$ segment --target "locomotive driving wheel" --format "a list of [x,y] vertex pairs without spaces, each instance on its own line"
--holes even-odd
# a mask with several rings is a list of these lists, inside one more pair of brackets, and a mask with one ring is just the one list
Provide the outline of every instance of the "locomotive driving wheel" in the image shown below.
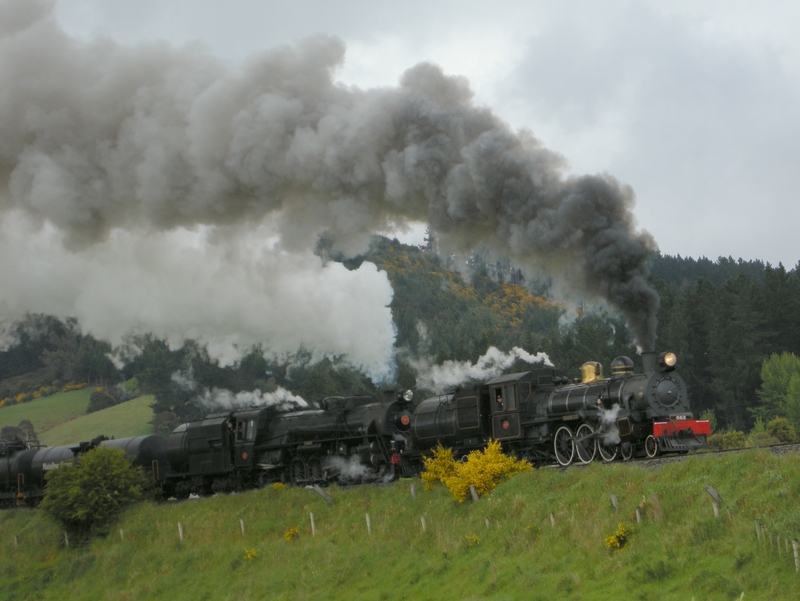
[[575,442],[573,434],[568,426],[562,424],[556,431],[554,438],[554,451],[558,463],[563,466],[567,466],[571,464],[575,453]]
[[588,424],[584,423],[579,426],[576,433],[575,444],[578,462],[586,464],[591,463],[594,459],[597,452],[598,445],[597,440],[593,435],[595,430]]
[[649,435],[646,439],[644,444],[645,452],[648,458],[654,458],[658,453],[658,442],[653,435]]
[[616,444],[605,444],[602,439],[598,443],[598,447],[599,453],[601,457],[604,462],[611,462],[615,460],[617,455],[618,445]]
[[291,482],[296,485],[305,483],[307,479],[306,472],[306,465],[304,460],[300,457],[294,457],[290,463],[289,469]]
[[620,455],[623,461],[628,461],[632,459],[634,452],[633,444],[630,442],[620,442],[619,449]]

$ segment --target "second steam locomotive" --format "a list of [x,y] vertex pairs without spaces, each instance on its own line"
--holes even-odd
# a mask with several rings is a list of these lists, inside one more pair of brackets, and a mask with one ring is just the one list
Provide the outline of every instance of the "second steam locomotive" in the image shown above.
[[10,443],[0,447],[0,502],[6,504],[35,503],[43,494],[45,472],[99,444],[119,448],[161,485],[165,495],[178,497],[259,487],[271,482],[288,482],[296,485],[377,481],[419,474],[423,460],[439,444],[452,449],[458,458],[483,447],[492,439],[500,440],[505,451],[539,465],[583,463],[655,456],[660,453],[686,452],[704,447],[710,431],[709,421],[696,419],[690,409],[685,381],[674,371],[677,359],[673,353],[643,353],[643,372],[635,373],[632,359],[620,356],[612,362],[610,377],[605,378],[600,363],[585,363],[579,380],[572,381],[548,367],[502,376],[413,404],[411,392],[387,393],[381,402],[369,397],[332,397],[324,399],[320,408],[280,413],[269,407],[214,413],[201,420],[177,426],[168,439],[155,435],[128,439],[95,441],[50,449],[27,448]]

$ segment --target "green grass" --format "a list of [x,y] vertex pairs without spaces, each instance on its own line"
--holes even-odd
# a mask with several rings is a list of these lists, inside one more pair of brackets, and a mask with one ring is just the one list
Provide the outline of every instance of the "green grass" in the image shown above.
[[[753,523],[758,518],[773,532],[792,537],[800,536],[800,454],[777,457],[764,449],[736,455],[694,457],[649,471],[632,464],[598,465],[563,472],[548,468],[517,476],[477,503],[456,504],[443,487],[423,492],[420,481],[403,481],[381,488],[328,489],[337,502],[330,507],[313,492],[301,489],[263,490],[180,503],[140,504],[129,511],[119,525],[124,531],[124,542],[116,530],[82,548],[65,549],[58,529],[35,511],[0,512],[0,599],[259,599],[406,599],[421,600],[536,599],[723,600],[797,599],[800,595],[800,574],[796,574],[790,555],[756,539]],[[603,541],[621,522],[636,528],[625,550],[611,554]],[[714,520],[710,498],[703,489],[710,483],[723,497],[722,518]],[[299,526],[301,536],[289,543],[282,536],[292,526]],[[634,511],[639,504],[646,511],[642,525],[636,525]],[[318,536],[311,537],[309,511],[314,513]],[[609,494],[619,497],[619,514],[612,509]],[[184,525],[186,540],[178,541],[178,521]],[[366,531],[365,513],[371,515],[372,535]],[[410,482],[416,482],[417,498],[409,496]],[[246,534],[240,532],[239,519],[245,520]],[[425,516],[427,531],[422,531],[420,517]]]
[[0,427],[9,425],[16,426],[23,420],[30,420],[42,444],[54,446],[90,440],[100,435],[118,438],[143,435],[152,433],[152,426],[148,423],[152,418],[152,410],[150,406],[154,400],[152,395],[140,397],[113,407],[86,415],[86,411],[93,388],[88,387],[80,390],[57,394],[28,402],[0,408]]
[[152,410],[150,406],[154,401],[153,395],[148,395],[131,400],[121,404],[67,421],[48,430],[39,436],[40,442],[48,446],[54,446],[90,440],[100,435],[117,438],[145,435],[152,433],[152,426],[148,423],[152,418]]
[[0,427],[9,426],[16,426],[23,420],[30,420],[37,434],[42,433],[57,425],[85,414],[93,388],[87,388],[63,393],[59,393],[27,402],[8,406],[0,408]]

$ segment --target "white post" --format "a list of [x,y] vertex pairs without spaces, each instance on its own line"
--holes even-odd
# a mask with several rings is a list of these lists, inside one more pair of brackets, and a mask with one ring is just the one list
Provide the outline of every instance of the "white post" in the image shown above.
[[636,515],[637,524],[641,524],[641,513],[639,508],[637,507],[635,511]]
[[473,502],[477,502],[479,499],[478,493],[473,485],[470,485],[469,489],[472,497]]
[[18,546],[18,542],[17,535],[14,535],[14,545],[16,549]]
[[719,506],[716,501],[712,502],[715,520],[719,518]]
[[242,536],[245,536],[245,526],[243,518],[241,518],[239,519],[241,532]]
[[554,529],[556,524],[555,521],[554,514],[551,511],[550,515],[550,519],[551,525]]
[[65,546],[67,548],[69,548],[69,541],[67,532],[65,530],[64,534]]
[[311,526],[312,536],[315,536],[316,534],[315,521],[313,512],[310,512],[310,520]]
[[487,518],[485,518],[485,524],[487,529],[490,528],[490,520]]
[[410,491],[412,499],[416,499],[416,487],[415,483],[411,483],[410,487]]
[[182,543],[184,539],[184,533],[183,526],[181,522],[178,522],[178,526],[179,538]]
[[420,521],[421,519],[421,523],[422,531],[425,532],[426,530],[426,524],[425,517],[423,516],[421,516]]
[[124,542],[124,530],[120,528],[119,531],[121,541]]
[[366,514],[366,523],[368,534],[372,535],[371,534],[371,523],[369,514]]
[[615,493],[611,493],[610,497],[613,508],[614,508],[615,512],[619,512],[618,501],[617,497]]
[[798,543],[798,539],[793,539],[792,542],[796,571],[796,572],[800,572],[800,544]]

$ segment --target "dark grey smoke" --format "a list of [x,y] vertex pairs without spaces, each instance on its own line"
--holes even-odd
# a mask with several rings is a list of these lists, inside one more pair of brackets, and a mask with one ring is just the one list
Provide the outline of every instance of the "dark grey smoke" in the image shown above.
[[[221,226],[220,237],[269,221],[276,225],[280,245],[291,252],[310,249],[324,231],[345,254],[363,250],[372,232],[388,230],[411,221],[427,221],[445,249],[464,251],[484,246],[529,268],[567,278],[573,291],[602,298],[624,313],[639,344],[648,351],[653,347],[658,296],[646,283],[645,257],[656,245],[648,234],[636,230],[632,212],[634,192],[608,175],[564,177],[564,159],[545,148],[528,132],[515,133],[488,109],[474,106],[467,81],[424,62],[406,71],[398,87],[362,90],[335,83],[334,73],[344,60],[344,44],[337,38],[322,36],[266,52],[233,71],[196,49],[155,44],[126,48],[104,39],[86,46],[65,36],[42,3],[0,2],[0,15],[17,15],[0,29],[0,208],[23,210],[64,230],[70,248],[81,249],[106,239],[114,228],[132,231],[163,231],[178,227]],[[33,18],[31,5],[44,7]]]

